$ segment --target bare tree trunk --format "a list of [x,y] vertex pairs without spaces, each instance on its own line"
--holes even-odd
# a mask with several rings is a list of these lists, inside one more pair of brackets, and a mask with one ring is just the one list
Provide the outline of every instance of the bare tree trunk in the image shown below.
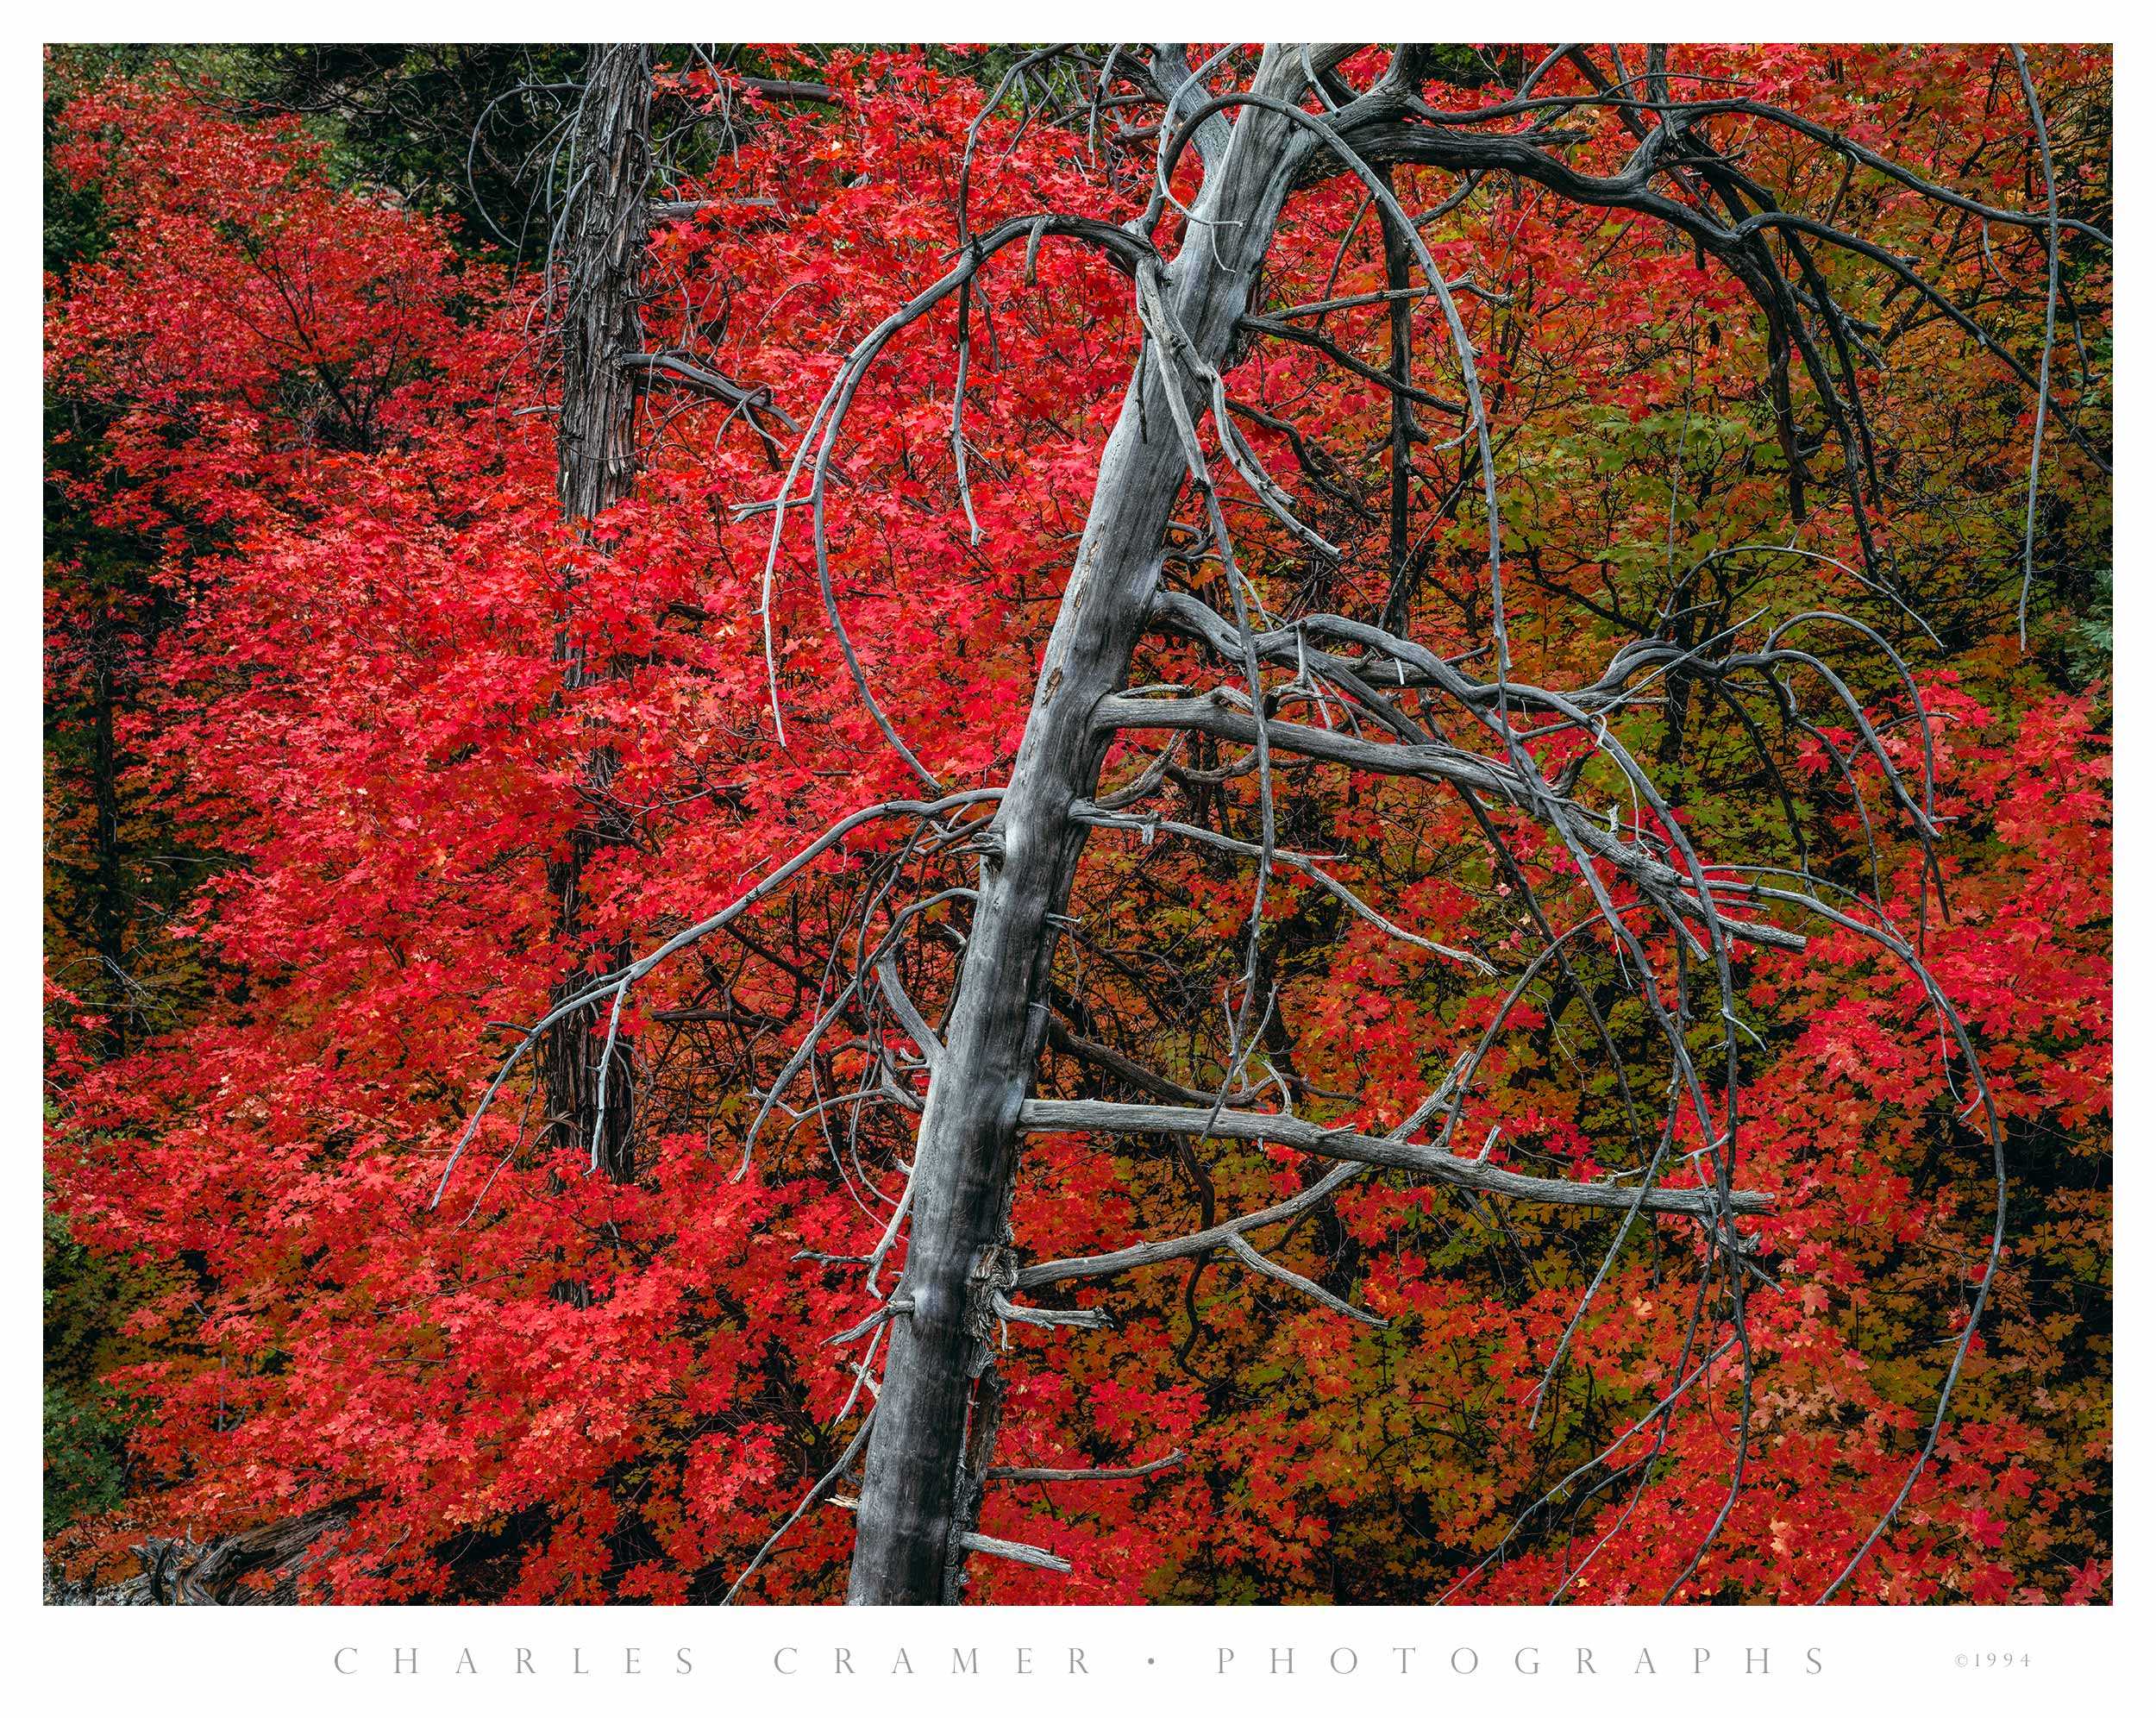
[[[638,293],[648,241],[651,60],[648,44],[595,46],[580,109],[565,232],[560,327],[563,388],[558,421],[558,492],[563,517],[587,538],[592,520],[633,492],[638,376],[630,360],[642,355],[644,341]],[[551,1027],[541,1050],[553,1144],[589,1140],[599,1121],[598,1090],[604,1046],[589,1015],[577,1013]],[[559,940],[573,944],[583,929],[585,875],[594,855],[611,837],[599,813],[589,809],[547,873]],[[617,1044],[599,1157],[607,1174],[619,1181],[633,1174],[630,1145],[633,1093]],[[566,625],[557,643],[565,693],[572,694],[602,677]],[[611,748],[597,747],[582,762],[582,787],[595,802],[602,798],[617,766]],[[571,973],[555,983],[549,1001],[556,1004],[581,987],[589,975]],[[625,962],[630,950],[611,950],[611,964]]]
[[[952,1603],[957,1598],[997,1394],[980,1385],[990,1365],[991,1297],[1013,1266],[1007,1250],[1018,1116],[1031,1084],[1048,1019],[1044,997],[1057,931],[1087,831],[1069,813],[1094,791],[1107,740],[1093,722],[1097,701],[1122,687],[1157,586],[1162,541],[1187,469],[1168,399],[1163,370],[1143,361],[1104,453],[1094,499],[1044,659],[1011,781],[988,834],[978,904],[946,1037],[918,1132],[907,1262],[893,1303],[911,1312],[895,1319],[868,1452],[848,1601],[853,1603]],[[1307,139],[1275,114],[1247,110],[1208,172],[1186,243],[1164,279],[1164,297],[1201,358],[1217,368],[1225,361]],[[1291,100],[1300,84],[1296,57],[1269,50],[1254,85],[1258,95]]]

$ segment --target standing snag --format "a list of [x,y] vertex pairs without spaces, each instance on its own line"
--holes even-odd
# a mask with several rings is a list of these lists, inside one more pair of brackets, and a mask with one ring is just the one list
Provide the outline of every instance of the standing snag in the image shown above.
[[[577,106],[561,225],[560,284],[550,256],[547,293],[557,302],[561,393],[556,422],[558,489],[563,517],[590,546],[592,523],[633,493],[637,462],[637,360],[644,356],[643,293],[650,205],[649,140],[653,65],[647,44],[594,46]],[[620,1182],[634,1175],[631,1058],[617,1041],[618,1015],[600,1040],[581,1016],[566,1016],[550,1031],[539,1055],[547,1091],[547,1130],[590,1144],[592,1166]],[[575,950],[585,935],[585,881],[597,847],[624,834],[606,828],[603,808],[618,761],[603,744],[585,755],[578,789],[589,806],[569,836],[565,852],[548,862],[548,887],[557,905],[556,934],[563,946]],[[560,636],[564,690],[572,696],[605,676],[605,665],[592,663],[571,596]],[[569,974],[551,992],[556,1001],[580,988],[581,971]],[[610,950],[609,965],[626,962],[627,949]]]

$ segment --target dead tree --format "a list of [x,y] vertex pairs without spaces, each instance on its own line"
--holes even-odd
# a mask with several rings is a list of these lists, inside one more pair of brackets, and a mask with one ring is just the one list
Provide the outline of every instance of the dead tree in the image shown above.
[[[589,545],[592,522],[633,492],[636,467],[637,377],[630,361],[645,350],[640,294],[649,223],[649,141],[653,66],[647,44],[594,46],[576,113],[558,264],[549,260],[548,290],[556,298],[561,394],[557,419],[557,486],[563,517]],[[611,1036],[602,1045],[586,1019],[573,1014],[555,1023],[542,1048],[548,1127],[592,1144],[594,1163],[617,1181],[632,1175],[633,1091],[618,1068],[626,1058]],[[617,760],[602,744],[586,752],[579,768],[580,816],[562,850],[547,866],[557,939],[573,948],[585,931],[585,875],[597,851],[611,837],[605,810]],[[571,699],[606,673],[573,635],[573,597],[556,643],[565,695]],[[556,982],[550,997],[558,1003],[583,987],[585,973],[575,970]]]
[[[1730,1502],[1742,1483],[1752,1377],[1745,1314],[1755,1244],[1740,1220],[1766,1202],[1742,1188],[1739,1040],[1732,955],[1740,944],[1802,950],[1806,921],[1855,931],[1908,964],[1967,1074],[1997,1179],[1996,1258],[2006,1208],[2002,1137],[1967,1033],[1921,961],[1921,937],[1815,879],[1807,863],[1715,862],[1693,848],[1646,768],[1608,725],[1646,682],[1677,679],[1809,728],[1797,687],[1837,707],[1920,843],[1934,839],[1929,770],[1906,777],[1846,681],[1798,630],[1839,630],[1921,700],[1900,657],[1875,627],[1822,605],[1742,639],[1739,628],[1685,643],[1664,630],[1624,641],[1592,680],[1547,687],[1518,675],[1506,626],[1505,560],[1488,413],[1457,298],[1395,189],[1401,166],[1539,185],[1561,199],[1659,222],[1730,272],[1758,308],[1796,509],[1808,484],[1794,374],[1836,442],[1859,534],[1875,470],[1854,354],[1865,337],[1816,266],[1829,249],[1864,258],[1973,335],[1977,326],[1901,258],[1861,235],[1779,207],[1713,135],[1731,115],[1787,130],[1851,165],[1995,223],[2042,229],[2046,216],[1980,204],[1796,113],[1678,85],[1658,48],[1638,78],[1564,45],[1494,101],[1439,109],[1424,51],[1404,45],[1364,89],[1341,75],[1356,44],[1278,45],[1194,64],[1177,43],[1088,58],[1056,48],[1025,57],[993,95],[1077,59],[1097,122],[1111,88],[1156,110],[1151,200],[1121,226],[1044,210],[974,233],[961,217],[956,263],[865,339],[839,371],[769,507],[773,570],[790,510],[806,510],[825,610],[868,712],[923,785],[918,796],[860,808],[706,919],[558,1000],[498,1069],[489,1101],[536,1041],[605,1017],[655,968],[755,910],[866,823],[899,821],[912,837],[879,887],[892,909],[765,1093],[761,1126],[841,1010],[870,1008],[918,1046],[918,1069],[886,1061],[863,1098],[917,1118],[903,1192],[865,1271],[876,1312],[835,1339],[883,1351],[881,1386],[843,1454],[779,1531],[860,1470],[850,1602],[954,1602],[975,1552],[1056,1568],[1048,1552],[981,1538],[975,1527],[1001,1413],[993,1336],[1007,1321],[1100,1326],[1102,1313],[1028,1304],[1028,1294],[1223,1253],[1349,1317],[1376,1316],[1264,1254],[1255,1238],[1319,1208],[1357,1176],[1401,1169],[1486,1199],[1599,1207],[1616,1217],[1603,1275],[1638,1225],[1667,1219],[1696,1236],[1701,1308],[1672,1391],[1639,1425],[1665,1437],[1676,1399],[1728,1354],[1743,1368]],[[968,285],[995,257],[1053,241],[1085,246],[1129,277],[1144,336],[1006,784],[953,792],[923,766],[863,677],[833,594],[822,520],[834,448],[861,377],[903,330],[955,299],[963,354]],[[1256,341],[1313,338],[1304,324],[1327,304],[1264,310],[1260,289],[1282,209],[1300,190],[1346,177],[1384,227],[1395,348],[1385,369],[1328,350],[1395,402],[1391,457],[1407,461],[1423,437],[1405,407],[1446,412],[1475,453],[1488,531],[1486,647],[1450,661],[1407,635],[1404,482],[1394,473],[1391,594],[1372,618],[1326,611],[1278,621],[1238,565],[1220,488],[1237,483],[1316,557],[1339,556],[1242,436],[1228,380]],[[1245,1078],[1271,1010],[1259,974],[1267,879],[1298,874],[1366,921],[1497,983],[1496,1021],[1392,1128],[1372,1134],[1302,1116],[1289,1086]],[[1102,831],[1196,843],[1250,862],[1255,899],[1215,1093],[1195,1092],[1087,1039],[1060,1011],[1052,975],[1082,853]],[[1514,971],[1420,937],[1278,837],[1275,775],[1283,762],[1407,777],[1465,806],[1505,865],[1504,826],[1531,822],[1559,843],[1594,910],[1561,927],[1526,890],[1539,940]],[[1513,1005],[1541,981],[1570,985],[1614,1061],[1608,1029],[1572,962],[1598,946],[1643,1000],[1670,1062],[1663,1111],[1624,1174],[1583,1183],[1520,1176],[1453,1149],[1468,1096]],[[1014,1177],[1029,1134],[1068,1132],[1263,1140],[1306,1154],[1314,1176],[1288,1201],[1092,1257],[1024,1260],[1011,1245]],[[1157,801],[1182,745],[1202,737],[1257,781],[1256,829],[1244,835],[1170,817]],[[1580,795],[1577,768],[1545,774],[1528,742],[1560,730],[1585,736],[1669,843],[1661,849]],[[967,917],[954,992],[933,1006],[906,993],[899,960],[931,906],[956,901]],[[1620,172],[1596,176],[1568,163],[1563,119],[1590,108],[1619,113],[1638,142]],[[1132,655],[1148,634],[1181,640],[1218,675],[1206,690],[1130,686]],[[1102,1066],[1151,1102],[1037,1097],[1044,1052]],[[1218,562],[1219,606],[1163,585],[1170,537],[1180,556]],[[1100,771],[1112,741],[1142,734],[1162,748],[1138,775],[1104,791]],[[1416,374],[1402,303],[1436,308],[1442,354]],[[972,881],[904,899],[929,863],[973,862]],[[1908,1484],[1927,1461],[1977,1320],[1970,1320]],[[1883,604],[1901,605],[1889,567],[1872,557],[1850,574]],[[1565,60],[1583,70],[1589,92],[1543,96],[1540,83]],[[1170,192],[1175,169],[1194,151],[1202,185],[1186,206]],[[1908,1495],[1907,1485],[1840,1578],[1852,1573]],[[1295,704],[1341,711],[1346,722],[1290,719]],[[1997,360],[2033,387],[2030,367],[1994,342]],[[902,1238],[898,1281],[881,1279]]]
[[[542,301],[558,352],[557,487],[562,517],[588,549],[594,521],[635,492],[639,455],[639,404],[656,382],[719,400],[741,412],[754,431],[769,439],[767,417],[787,431],[794,427],[762,392],[743,388],[684,351],[649,351],[642,308],[651,223],[693,213],[697,206],[654,198],[654,53],[650,43],[595,44],[567,123],[566,188],[553,215]],[[591,1144],[593,1165],[618,1182],[634,1176],[635,1057],[611,1031],[602,1040],[588,1019],[572,1013],[555,1022],[540,1049],[548,1129]],[[597,852],[628,835],[611,789],[618,762],[611,749],[600,743],[586,751],[580,764],[580,815],[562,851],[547,864],[558,940],[573,947],[586,931],[586,875]],[[611,672],[574,634],[574,574],[557,647],[564,696],[571,699]],[[830,91],[816,84],[735,78],[772,100],[830,102]],[[587,976],[580,969],[560,979],[550,996],[558,1004],[581,990]],[[621,945],[609,951],[611,965],[625,964],[631,950]]]
[[135,1574],[108,1583],[70,1582],[48,1559],[46,1572],[46,1602],[102,1606],[226,1606],[292,1604],[298,1602],[300,1579],[309,1567],[334,1553],[338,1537],[352,1518],[353,1506],[339,1503],[204,1541],[152,1536],[133,1548],[138,1565]]

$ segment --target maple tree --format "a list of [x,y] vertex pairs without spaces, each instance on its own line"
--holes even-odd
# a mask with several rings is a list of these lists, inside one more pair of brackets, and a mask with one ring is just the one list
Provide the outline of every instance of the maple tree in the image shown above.
[[52,160],[89,229],[49,278],[50,1201],[75,1271],[113,1273],[125,1319],[83,1326],[78,1408],[124,1440],[125,1473],[54,1540],[74,1571],[115,1571],[148,1533],[165,1591],[455,1599],[1173,1599],[2103,1598],[2108,1591],[2108,699],[2084,619],[2107,548],[2109,60],[2078,48],[1243,50],[1007,55],[986,83],[917,50],[761,63],[601,52],[557,107],[556,243],[530,262],[335,172],[321,141],[154,74],[60,82]]

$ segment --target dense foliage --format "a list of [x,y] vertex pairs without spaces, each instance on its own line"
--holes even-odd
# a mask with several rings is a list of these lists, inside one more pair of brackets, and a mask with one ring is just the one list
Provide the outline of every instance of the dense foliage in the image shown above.
[[[653,977],[625,1015],[638,1132],[636,1174],[585,1174],[584,1142],[519,1125],[521,1085],[433,1201],[472,1107],[551,982],[697,919],[856,806],[912,790],[843,668],[802,538],[790,528],[770,601],[785,744],[776,740],[761,619],[768,514],[792,450],[773,420],[653,381],[636,495],[580,539],[557,516],[544,265],[353,163],[393,124],[394,103],[329,140],[199,77],[55,61],[50,76],[47,369],[47,1531],[77,1574],[124,1565],[145,1534],[202,1538],[331,1504],[351,1511],[304,1578],[338,1600],[711,1601],[844,1446],[862,1404],[854,1349],[828,1345],[868,1310],[859,1270],[883,1226],[905,1117],[847,1107],[879,1045],[835,1034],[805,1099],[746,1149],[759,1092],[799,1044],[828,969],[874,943],[893,854],[873,825],[729,934]],[[1849,1590],[1864,1601],[2091,1601],[2109,1591],[2108,253],[2070,243],[2063,259],[2026,650],[2014,636],[2034,400],[1993,355],[1859,257],[1832,260],[1843,302],[1859,306],[1883,495],[1866,516],[1896,599],[1865,575],[1837,443],[1792,449],[1771,425],[1768,359],[1748,301],[1663,229],[1540,194],[1400,170],[1439,264],[1476,286],[1462,300],[1482,362],[1515,594],[1513,656],[1551,685],[1658,627],[1690,644],[1831,605],[1861,615],[1912,662],[1923,709],[1879,654],[1821,624],[1806,647],[1832,661],[1911,770],[1928,746],[1948,834],[1928,869],[1845,712],[1826,698],[1776,733],[1671,675],[1623,717],[1633,754],[1713,850],[1795,866],[1920,927],[1931,972],[1971,1024],[2009,1140],[2005,1248],[1933,1464]],[[1611,1235],[1607,1213],[1511,1208],[1397,1176],[1366,1181],[1272,1249],[1389,1321],[1372,1328],[1220,1260],[1125,1278],[1071,1303],[1112,1306],[1108,1332],[1013,1328],[1000,1460],[1075,1466],[1183,1461],[1136,1481],[1011,1488],[991,1496],[983,1531],[1046,1546],[1075,1566],[981,1565],[985,1599],[1584,1601],[1814,1597],[1893,1502],[1923,1438],[1991,1245],[1990,1147],[1969,1118],[1966,1078],[1903,968],[1853,932],[1744,968],[1745,1186],[1771,1194],[1752,1304],[1749,1457],[1727,1520],[1685,1573],[1730,1494],[1736,1356],[1695,1343],[1694,1245],[1682,1224],[1639,1226],[1573,1338],[1545,1401],[1538,1388]],[[1130,282],[1052,242],[998,260],[975,288],[964,429],[975,531],[955,490],[949,315],[874,368],[849,413],[830,513],[831,570],[869,684],[947,783],[1000,781],[1136,346]],[[1424,939],[1478,951],[1502,979],[1401,944],[1284,869],[1268,893],[1266,1057],[1309,1113],[1382,1131],[1469,1043],[1505,1028],[1459,1144],[1537,1174],[1584,1176],[1626,1142],[1629,1082],[1668,1077],[1652,1028],[1589,943],[1578,954],[1617,1060],[1554,980],[1500,1020],[1532,894],[1553,920],[1584,899],[1560,848],[1508,826],[1494,861],[1476,808],[1403,781],[1281,770],[1281,827]],[[837,93],[809,110],[727,93],[727,147],[681,154],[649,270],[652,348],[676,350],[807,420],[845,351],[942,268],[957,227],[958,161],[987,94],[962,54],[838,53],[799,70]],[[1246,430],[1345,554],[1338,568],[1252,508],[1242,569],[1275,611],[1408,614],[1433,649],[1485,644],[1484,550],[1472,443],[1433,407],[1417,460],[1411,564],[1388,567],[1386,397],[1311,345],[1266,348],[1231,378]],[[1251,906],[1247,860],[1104,834],[1087,850],[1059,970],[1069,1029],[1189,1086],[1222,1084],[1218,1002]],[[1992,47],[1687,50],[1674,63],[1800,110],[1966,191],[2041,206],[2029,116],[2006,55]],[[1285,1151],[1031,1142],[1015,1210],[1020,1250],[1037,1258],[1111,1248],[1294,1192],[1307,1172]],[[1992,230],[1769,126],[1745,136],[1747,172],[1901,255],[2031,365],[2044,339],[2043,229]],[[1150,190],[1143,157],[1006,103],[983,126],[964,196],[973,227],[1050,206],[1123,219]],[[1275,305],[1382,292],[1386,261],[1351,180],[1300,193],[1282,225]],[[2109,226],[2109,66],[2088,50],[2034,51],[2063,210]],[[748,1590],[768,1600],[830,1600],[843,1589],[849,1523],[812,1511]],[[603,829],[578,945],[563,947],[545,862],[589,817]],[[1174,790],[1192,812],[1248,822],[1256,787],[1200,741]],[[917,994],[947,987],[957,905],[907,949]],[[1323,341],[1382,367],[1382,303],[1325,321]],[[708,62],[685,60],[661,100],[694,115],[720,99]],[[1097,1063],[1051,1054],[1044,1090],[1093,1095],[1114,1086]],[[1171,561],[1170,583],[1225,609],[1218,563]],[[1189,679],[1181,647],[1156,641],[1134,682]],[[1583,124],[1582,160],[1621,159],[1618,117]],[[1616,818],[1622,782],[1587,762],[1579,788]],[[565,694],[565,636],[609,672]],[[580,762],[603,744],[619,762],[595,791]]]

